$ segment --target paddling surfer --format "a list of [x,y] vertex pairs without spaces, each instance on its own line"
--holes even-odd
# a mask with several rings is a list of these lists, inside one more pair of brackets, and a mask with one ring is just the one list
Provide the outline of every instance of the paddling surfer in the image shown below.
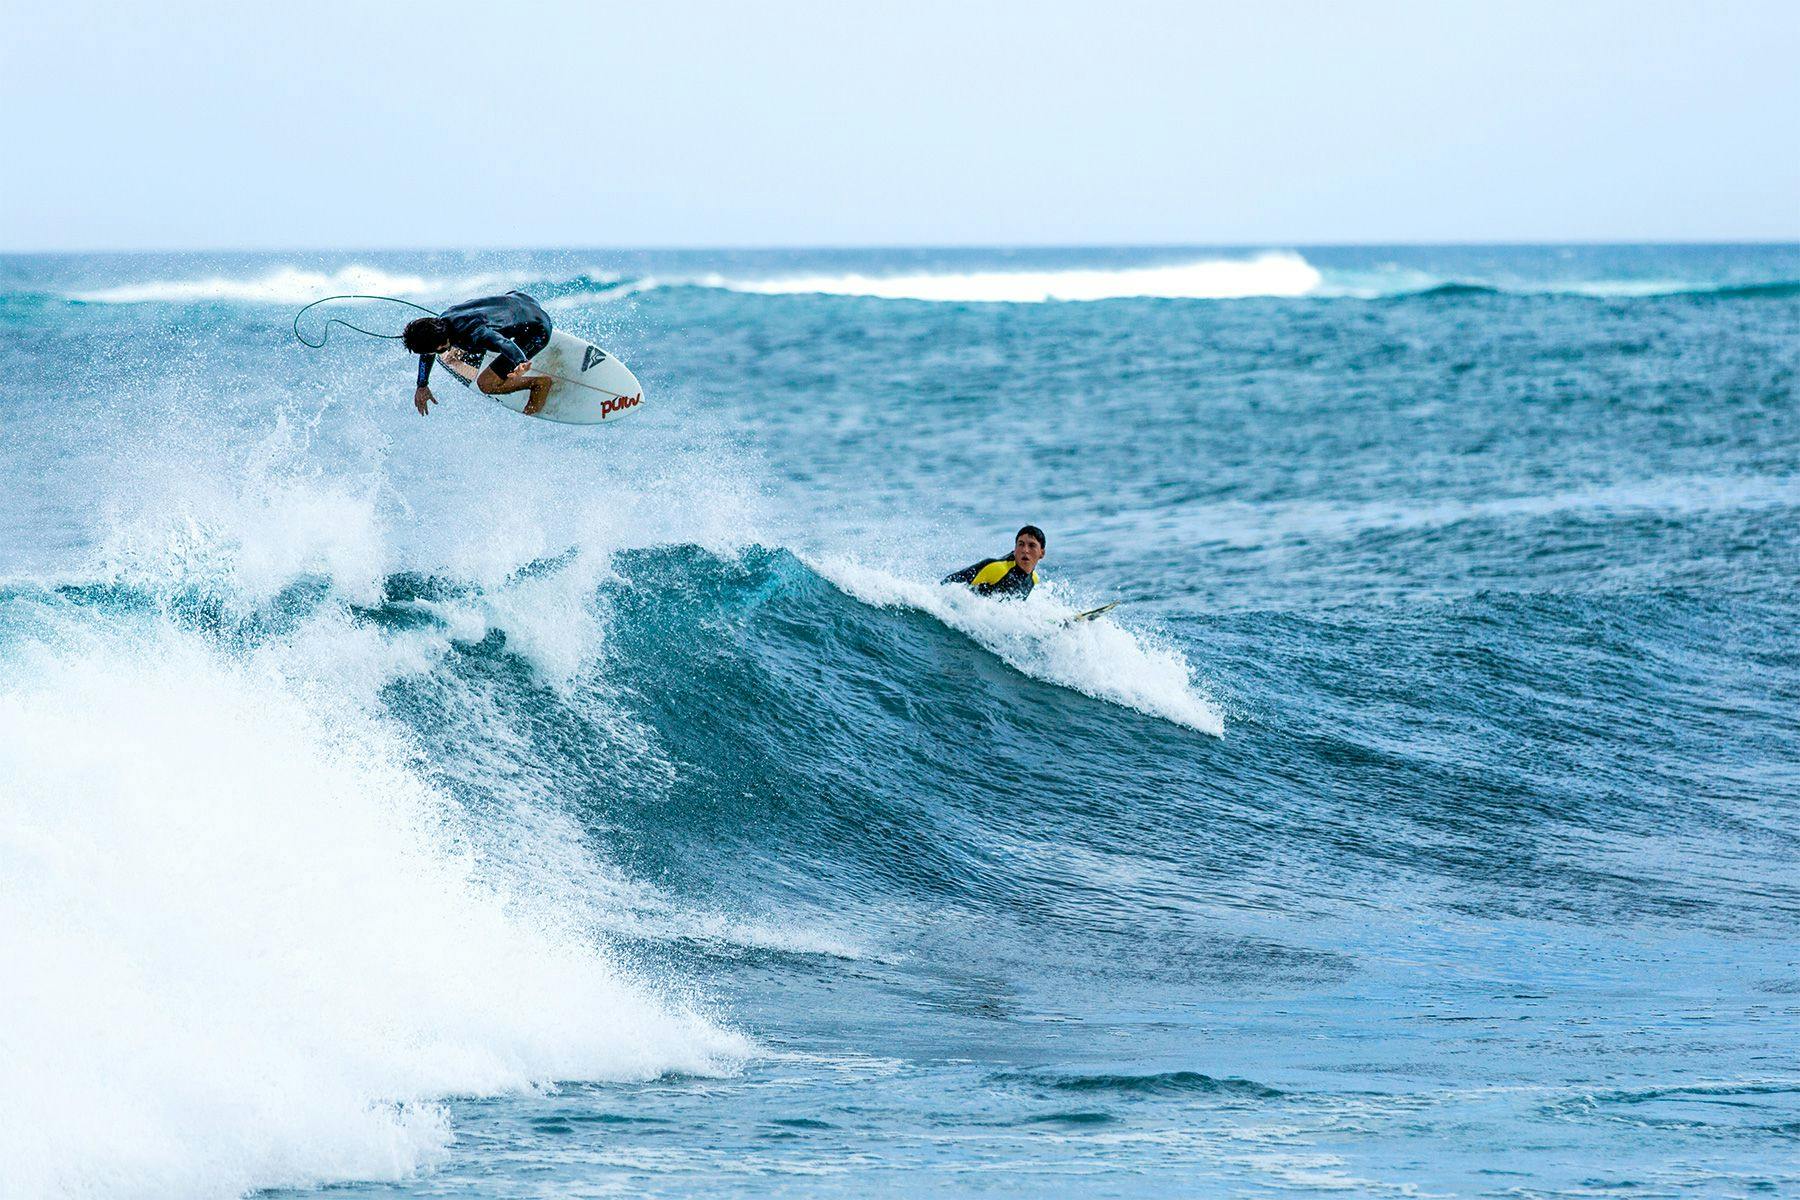
[[1046,539],[1042,530],[1034,525],[1026,525],[1017,532],[1013,551],[1005,557],[986,559],[948,575],[940,582],[966,584],[979,595],[1010,599],[1025,599],[1038,581],[1036,566],[1045,557]]

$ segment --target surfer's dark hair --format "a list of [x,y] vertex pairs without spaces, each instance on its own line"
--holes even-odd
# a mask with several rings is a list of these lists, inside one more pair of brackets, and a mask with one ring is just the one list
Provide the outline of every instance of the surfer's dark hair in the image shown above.
[[1015,536],[1015,540],[1020,536],[1029,535],[1035,539],[1041,548],[1047,549],[1047,540],[1042,530],[1038,526],[1028,524],[1022,527]]
[[420,354],[429,354],[438,350],[448,338],[449,327],[445,321],[437,317],[426,317],[413,320],[406,325],[402,334],[404,344],[409,351]]

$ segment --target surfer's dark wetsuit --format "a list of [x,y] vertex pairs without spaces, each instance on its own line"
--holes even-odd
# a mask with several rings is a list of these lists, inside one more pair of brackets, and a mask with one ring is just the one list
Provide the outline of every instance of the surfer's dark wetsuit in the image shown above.
[[986,559],[946,576],[941,583],[964,583],[980,595],[1011,599],[1025,599],[1038,581],[1036,571],[1022,571],[1010,557],[996,559]]
[[[532,297],[515,290],[505,295],[475,299],[453,306],[442,313],[440,319],[447,325],[450,344],[477,362],[490,351],[499,355],[489,366],[503,379],[520,365],[542,351],[549,341],[553,326],[548,314]],[[418,386],[426,388],[436,355],[420,355]]]

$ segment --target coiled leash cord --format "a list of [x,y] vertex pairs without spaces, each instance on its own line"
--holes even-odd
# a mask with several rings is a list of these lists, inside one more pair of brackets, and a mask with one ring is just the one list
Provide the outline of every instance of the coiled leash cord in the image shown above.
[[387,340],[399,340],[403,334],[389,334],[367,329],[341,318],[331,317],[326,320],[323,333],[319,342],[315,343],[306,339],[300,330],[300,319],[312,308],[331,301],[348,300],[377,300],[403,305],[435,317],[439,315],[436,311],[409,301],[389,296],[364,294],[343,294],[325,297],[307,304],[296,313],[293,322],[293,330],[295,338],[310,348],[322,348],[328,339],[330,326],[336,324],[369,337]]

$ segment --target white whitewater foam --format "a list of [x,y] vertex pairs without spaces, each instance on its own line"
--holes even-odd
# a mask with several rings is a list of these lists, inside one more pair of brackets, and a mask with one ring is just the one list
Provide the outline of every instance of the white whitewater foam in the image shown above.
[[178,303],[213,300],[274,304],[302,304],[333,294],[369,294],[414,297],[433,295],[464,295],[509,285],[505,276],[489,275],[431,279],[420,275],[392,273],[355,263],[330,273],[283,266],[249,278],[216,276],[202,279],[145,281],[75,294],[70,298],[90,303]]
[[892,275],[818,274],[759,280],[710,275],[697,280],[703,286],[764,295],[815,294],[952,302],[1013,302],[1090,301],[1125,298],[1220,299],[1305,296],[1321,288],[1322,274],[1296,252],[1271,252],[1244,259],[1211,258],[1170,265],[1117,268],[1078,268],[1024,271],[929,272]]
[[545,897],[486,871],[462,814],[418,775],[409,740],[335,691],[295,683],[266,655],[237,659],[150,617],[95,628],[88,617],[55,616],[55,644],[16,648],[0,666],[0,959],[17,985],[0,989],[0,1196],[228,1198],[262,1187],[405,1177],[433,1161],[451,1136],[438,1096],[492,1094],[567,1079],[625,1080],[729,1069],[749,1044],[631,977]]
[[1191,668],[1178,650],[1133,632],[1105,618],[1068,625],[1062,623],[1078,610],[1058,602],[1049,586],[1040,586],[1027,603],[1000,603],[980,597],[965,588],[919,583],[842,558],[809,562],[820,574],[851,596],[874,605],[922,610],[964,633],[1024,673],[1215,736],[1223,736],[1223,712],[1196,687]]

